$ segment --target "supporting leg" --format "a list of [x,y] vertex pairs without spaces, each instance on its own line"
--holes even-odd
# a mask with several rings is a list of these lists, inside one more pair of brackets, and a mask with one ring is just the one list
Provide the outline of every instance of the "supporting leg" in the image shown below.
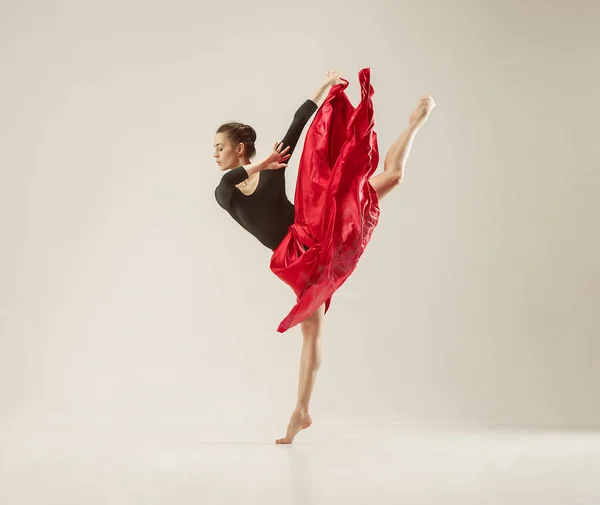
[[291,444],[297,433],[303,429],[307,428],[312,424],[312,420],[309,414],[309,404],[316,380],[317,374],[321,364],[322,348],[321,337],[322,325],[324,317],[324,306],[321,306],[317,311],[301,324],[301,328],[303,337],[303,342],[299,375],[297,404],[288,426],[286,436],[276,441],[277,444]]

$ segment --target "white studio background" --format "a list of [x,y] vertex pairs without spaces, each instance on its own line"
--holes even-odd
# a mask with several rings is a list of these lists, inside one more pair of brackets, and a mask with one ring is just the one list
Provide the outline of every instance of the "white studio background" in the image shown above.
[[[359,100],[358,70],[370,66],[381,158],[406,125],[419,96],[431,91],[438,105],[416,139],[403,184],[382,202],[382,219],[356,272],[334,297],[323,335],[323,360],[312,402],[312,416],[321,423],[366,422],[426,426],[490,426],[599,427],[600,215],[598,64],[600,5],[591,1],[480,2],[458,1],[213,2],[211,6],[193,0],[45,1],[0,1],[0,203],[1,209],[0,302],[0,421],[8,426],[178,426],[192,429],[240,422],[277,423],[280,436],[295,405],[301,342],[299,326],[282,335],[275,328],[294,303],[293,292],[269,271],[270,252],[243,230],[215,202],[213,192],[221,175],[212,159],[214,134],[220,123],[237,119],[257,129],[258,160],[283,136],[297,107],[318,87],[328,69],[341,70],[350,82],[347,94],[355,105]],[[288,169],[288,194],[292,199],[301,143]]]

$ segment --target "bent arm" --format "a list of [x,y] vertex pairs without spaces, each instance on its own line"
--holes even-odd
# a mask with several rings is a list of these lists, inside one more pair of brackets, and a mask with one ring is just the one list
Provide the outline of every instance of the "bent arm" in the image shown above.
[[261,162],[240,166],[225,173],[215,191],[215,197],[220,206],[226,209],[230,207],[231,199],[233,195],[234,188],[250,176],[265,169],[266,167],[264,161]]

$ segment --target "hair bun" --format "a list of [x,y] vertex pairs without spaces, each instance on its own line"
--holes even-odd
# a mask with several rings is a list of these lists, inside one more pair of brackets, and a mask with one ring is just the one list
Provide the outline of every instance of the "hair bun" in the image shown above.
[[254,129],[254,128],[249,125],[244,125],[244,130],[247,135],[251,138],[253,142],[256,140],[256,133]]

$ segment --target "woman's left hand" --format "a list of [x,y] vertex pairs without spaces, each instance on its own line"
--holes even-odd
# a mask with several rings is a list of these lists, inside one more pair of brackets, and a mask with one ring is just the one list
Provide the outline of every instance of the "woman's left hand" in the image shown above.
[[273,150],[269,156],[263,161],[263,165],[264,169],[269,170],[276,170],[287,167],[287,163],[283,163],[291,158],[291,154],[287,152],[290,150],[290,146],[285,147],[282,151],[283,146],[282,142],[274,144]]
[[341,78],[342,73],[340,72],[336,72],[335,70],[331,70],[327,72],[325,82],[326,85],[332,86],[340,84],[342,82],[340,76]]

